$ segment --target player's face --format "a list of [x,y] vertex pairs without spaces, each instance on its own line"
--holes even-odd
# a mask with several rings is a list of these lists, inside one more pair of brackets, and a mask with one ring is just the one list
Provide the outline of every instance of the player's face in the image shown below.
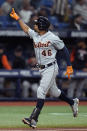
[[35,24],[34,26],[34,30],[39,33],[40,32],[38,28],[38,25]]
[[0,49],[0,54],[1,54],[5,51],[3,49]]

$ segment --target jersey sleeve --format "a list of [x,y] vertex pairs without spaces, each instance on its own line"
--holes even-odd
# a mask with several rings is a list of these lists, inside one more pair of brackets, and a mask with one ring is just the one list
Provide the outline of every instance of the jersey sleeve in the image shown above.
[[31,36],[29,37],[33,39],[36,35],[37,33],[33,30],[29,28],[28,33],[28,35]]
[[52,39],[53,45],[54,47],[59,50],[63,49],[64,45],[64,42],[57,36],[55,36],[53,40]]

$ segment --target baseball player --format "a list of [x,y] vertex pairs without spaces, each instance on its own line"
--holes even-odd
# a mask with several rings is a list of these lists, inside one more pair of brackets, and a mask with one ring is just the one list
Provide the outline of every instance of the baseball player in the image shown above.
[[60,40],[60,38],[52,33],[52,32],[48,30],[50,25],[50,23],[46,17],[41,16],[36,20],[34,22],[34,30],[30,29],[21,19],[17,14],[13,8],[12,11],[10,14],[10,16],[19,22],[20,26],[26,34],[27,33],[33,40],[34,44],[34,48],[37,61],[40,74],[41,74],[41,79],[40,84],[37,91],[37,102],[36,106],[31,114],[29,118],[25,118],[21,121],[23,121],[25,125],[26,124],[33,128],[35,128],[38,121],[38,118],[44,104],[45,97],[48,91],[49,90],[54,97],[59,98],[62,100],[63,100],[68,103],[71,107],[73,112],[73,116],[76,117],[78,113],[78,107],[79,99],[75,98],[76,99],[70,99],[59,89],[58,88],[55,81],[56,76],[58,73],[58,66],[55,58],[57,51],[61,51],[61,52],[64,56],[67,63],[67,67],[66,74],[64,75],[68,75],[69,80],[70,79],[70,75],[73,73],[73,69],[71,65],[69,57],[69,53],[67,49],[62,40]]

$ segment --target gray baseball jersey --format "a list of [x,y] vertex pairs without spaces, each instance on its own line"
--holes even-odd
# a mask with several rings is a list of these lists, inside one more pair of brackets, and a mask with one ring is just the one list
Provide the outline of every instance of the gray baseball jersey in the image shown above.
[[[49,31],[43,35],[42,36],[35,32],[34,30],[30,29],[29,29],[28,33],[31,38],[32,38],[34,42],[35,56],[36,54],[37,63],[41,65],[45,65],[49,63],[53,62],[56,60],[55,57],[57,52],[57,48],[59,50],[63,48],[64,46],[64,44],[62,40],[60,40],[60,38],[52,33],[52,32]],[[58,66],[56,62],[55,64],[54,64],[48,68],[40,69],[39,70],[40,73],[42,77],[41,76],[40,84],[37,90],[37,98],[44,99],[45,99],[45,97],[48,91],[49,90],[52,95],[52,96],[57,97],[61,94],[61,90],[57,87],[55,79],[57,74],[58,74]]]
[[41,65],[45,65],[54,61],[55,61],[55,57],[57,52],[57,48],[59,50],[63,48],[64,47],[64,43],[63,42],[59,37],[55,35],[50,31],[49,31],[43,35],[42,36],[38,34],[38,33],[33,30],[29,28],[29,29],[28,33],[31,38],[33,39],[35,52],[36,57],[37,61],[37,63]]

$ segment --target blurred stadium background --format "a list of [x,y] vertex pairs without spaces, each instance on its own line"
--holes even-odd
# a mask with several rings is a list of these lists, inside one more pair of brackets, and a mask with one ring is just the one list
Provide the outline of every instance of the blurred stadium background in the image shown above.
[[[33,43],[31,39],[21,30],[19,25],[18,22],[17,22],[10,18],[9,14],[11,11],[12,7],[14,7],[16,11],[21,17],[25,23],[29,25],[32,29],[33,27],[33,20],[37,18],[42,15],[48,17],[49,20],[51,24],[50,29],[52,31],[57,35],[61,36],[60,37],[65,43],[70,53],[70,57],[74,70],[74,74],[72,75],[72,79],[68,81],[67,77],[63,76],[67,65],[62,56],[62,59],[60,59],[61,53],[57,55],[57,60],[59,64],[60,71],[57,77],[57,83],[59,87],[60,88],[66,92],[68,96],[72,98],[77,97],[81,99],[82,100],[87,100],[87,0],[0,0],[0,99],[1,101],[5,100],[35,100],[36,98],[36,92],[39,84],[40,76],[37,70],[35,69],[34,69],[36,62],[35,55],[34,57]],[[52,97],[49,91],[47,95],[47,100],[54,100],[56,99]]]

